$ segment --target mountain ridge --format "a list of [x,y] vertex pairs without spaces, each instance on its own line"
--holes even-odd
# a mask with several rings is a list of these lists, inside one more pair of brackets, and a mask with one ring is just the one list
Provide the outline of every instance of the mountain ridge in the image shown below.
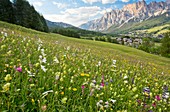
[[131,4],[126,5],[121,9],[112,10],[111,12],[107,13],[104,14],[101,18],[87,22],[87,23],[81,25],[80,28],[86,29],[88,30],[101,31],[105,31],[114,25],[118,26],[119,27],[123,26],[123,24],[130,22],[141,22],[146,20],[152,17],[158,16],[163,14],[167,12],[170,12],[170,1],[168,0],[166,2],[160,1],[162,2],[158,2],[154,1],[148,4],[144,1],[146,0],[144,0]]

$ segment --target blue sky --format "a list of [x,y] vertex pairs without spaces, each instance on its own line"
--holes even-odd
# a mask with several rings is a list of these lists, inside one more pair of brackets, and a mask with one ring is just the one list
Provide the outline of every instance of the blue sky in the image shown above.
[[[27,0],[30,4],[34,5],[35,9],[40,13],[47,19],[54,22],[63,22],[71,24],[75,26],[78,26],[91,20],[93,20],[102,17],[103,14],[112,10],[110,9],[121,9],[124,5],[129,4],[140,1],[138,0]],[[166,1],[164,0],[144,0],[148,3],[155,1],[159,2],[160,1]]]

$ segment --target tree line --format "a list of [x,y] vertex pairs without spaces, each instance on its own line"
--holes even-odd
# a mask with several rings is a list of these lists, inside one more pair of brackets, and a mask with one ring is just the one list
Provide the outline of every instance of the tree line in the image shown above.
[[48,27],[45,20],[43,16],[38,13],[32,5],[31,6],[27,0],[13,0],[12,2],[9,0],[0,0],[0,20],[19,25],[29,28],[34,29],[39,31],[48,32]]

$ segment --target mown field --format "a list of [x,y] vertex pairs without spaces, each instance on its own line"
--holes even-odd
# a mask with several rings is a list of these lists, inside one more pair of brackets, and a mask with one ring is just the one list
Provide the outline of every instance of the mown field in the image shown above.
[[96,111],[105,112],[170,112],[170,107],[169,89],[170,83],[170,59],[146,53],[136,49],[124,46],[109,43],[86,40],[72,38],[54,34],[49,34],[35,31],[18,26],[0,22],[0,86],[0,111],[5,112],[34,112],[38,111],[43,112],[43,111],[50,112],[98,112]]

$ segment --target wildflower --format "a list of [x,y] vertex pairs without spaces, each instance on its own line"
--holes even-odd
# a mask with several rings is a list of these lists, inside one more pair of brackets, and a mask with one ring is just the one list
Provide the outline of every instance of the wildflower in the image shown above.
[[100,101],[96,103],[97,107],[101,107],[103,105],[100,103],[103,103],[103,100],[100,100]]
[[77,91],[77,89],[75,88],[73,88],[73,91]]
[[84,76],[86,75],[83,73],[81,73],[82,78]]
[[41,65],[41,69],[45,72],[48,70],[44,67],[46,66]]
[[64,95],[64,92],[61,92],[61,95]]
[[102,81],[101,86],[104,87],[104,83]]
[[111,99],[110,101],[114,104],[116,101],[116,100]]
[[66,103],[67,99],[67,97],[64,97],[61,101],[62,103]]
[[84,89],[85,87],[85,85],[82,85],[81,88]]
[[56,75],[55,79],[58,80],[59,80],[60,76],[58,75]]
[[40,107],[42,108],[41,109],[44,111],[46,111],[47,107],[48,106],[44,105]]
[[31,101],[34,105],[35,101],[34,98],[33,100],[32,98]]
[[156,107],[156,103],[155,102],[151,105],[154,107]]
[[162,94],[162,98],[167,99],[169,98],[169,92],[165,92]]
[[90,87],[95,87],[95,84],[94,83],[90,83]]
[[55,95],[58,95],[58,91],[57,92],[56,90]]
[[81,86],[82,90],[82,94],[84,94],[84,91],[85,85],[83,85]]
[[156,100],[160,101],[161,99],[159,95],[156,95],[155,98]]
[[19,67],[15,69],[19,72],[22,72],[22,68],[20,67]]
[[10,87],[10,83],[6,83],[2,88],[3,88],[3,92],[7,92],[8,91]]
[[46,63],[46,61],[47,61],[45,57],[42,59],[43,64],[44,63]]
[[127,79],[128,77],[129,76],[124,76],[125,77],[122,79]]
[[10,74],[7,74],[5,78],[4,78],[6,82],[7,80],[7,82],[13,79],[12,78],[10,75]]
[[89,74],[85,74],[86,78],[87,77],[91,76]]
[[106,105],[110,105],[109,104],[108,100],[107,102],[105,102]]
[[117,64],[116,63],[116,60],[112,60],[113,65]]
[[108,105],[103,106],[106,108],[107,108],[110,106]]

